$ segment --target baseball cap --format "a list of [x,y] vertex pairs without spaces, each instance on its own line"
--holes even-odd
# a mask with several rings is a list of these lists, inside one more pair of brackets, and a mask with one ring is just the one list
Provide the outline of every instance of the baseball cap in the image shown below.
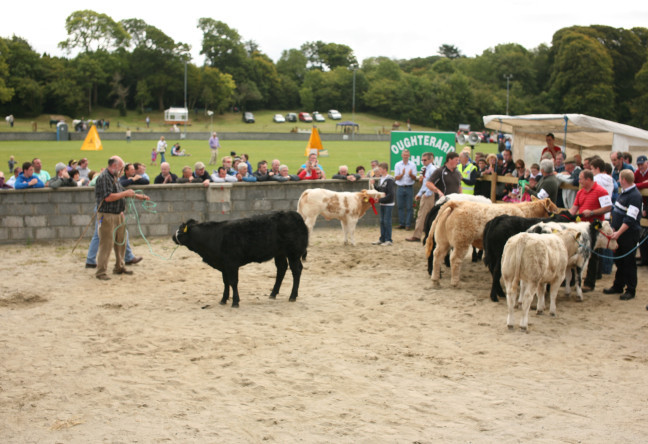
[[644,155],[642,155],[638,157],[636,162],[638,165],[641,164],[646,163],[644,162],[648,161],[648,157]]

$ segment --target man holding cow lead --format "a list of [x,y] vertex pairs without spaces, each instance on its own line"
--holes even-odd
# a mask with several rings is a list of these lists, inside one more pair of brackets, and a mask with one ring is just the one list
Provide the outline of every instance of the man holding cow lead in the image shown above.
[[410,152],[407,148],[402,150],[402,160],[396,163],[394,170],[395,175],[394,179],[397,186],[397,200],[399,224],[398,228],[403,229],[410,230],[413,216],[413,186],[416,180],[417,172],[416,165],[410,161]]
[[455,151],[447,153],[444,166],[435,170],[428,181],[424,185],[437,195],[436,200],[438,200],[448,194],[461,193],[462,180],[462,176],[457,167],[459,160],[459,156]]
[[615,231],[611,238],[617,240],[618,247],[614,254],[614,261],[617,268],[612,287],[604,290],[604,294],[614,294],[621,293],[620,300],[629,300],[634,299],[637,285],[637,268],[634,251],[639,241],[642,197],[634,182],[634,172],[626,169],[619,172],[619,182],[623,190],[613,207],[611,222],[612,227]]
[[[580,171],[579,182],[583,187],[577,192],[573,205],[569,210],[572,215],[580,214],[583,222],[591,222],[595,219],[602,221],[604,220],[604,215],[612,209],[612,204],[609,193],[604,188],[594,181],[594,176],[592,171],[586,170]],[[592,256],[589,261],[582,291],[589,292],[594,290],[597,276],[599,271],[599,262],[598,257]]]
[[97,204],[97,211],[99,243],[99,248],[97,258],[97,265],[96,278],[100,280],[110,280],[106,273],[111,250],[114,249],[116,257],[115,266],[113,270],[113,274],[132,274],[133,272],[126,269],[124,260],[126,244],[125,240],[126,228],[124,216],[125,204],[124,199],[129,197],[141,200],[149,200],[148,196],[141,194],[136,194],[133,189],[126,190],[122,187],[119,181],[120,174],[124,167],[124,162],[119,156],[113,156],[108,161],[108,166],[98,177],[95,187],[95,196]]

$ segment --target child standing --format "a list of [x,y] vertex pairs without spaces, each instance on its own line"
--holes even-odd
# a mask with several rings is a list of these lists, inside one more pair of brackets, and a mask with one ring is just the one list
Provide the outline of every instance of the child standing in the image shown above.
[[[380,210],[379,214],[380,220],[380,239],[372,244],[377,245],[392,246],[392,214],[394,206],[395,196],[395,181],[389,174],[389,168],[388,164],[383,162],[379,164],[378,168],[380,176],[379,183],[375,186],[375,190],[385,193],[385,197],[379,200],[380,206]],[[369,184],[374,185],[375,181],[372,177]]]
[[153,148],[153,149],[151,153],[151,165],[156,165],[157,155],[158,155],[157,150],[157,148]]
[[11,155],[8,162],[9,170],[9,174],[13,173],[15,166],[17,163],[13,155]]

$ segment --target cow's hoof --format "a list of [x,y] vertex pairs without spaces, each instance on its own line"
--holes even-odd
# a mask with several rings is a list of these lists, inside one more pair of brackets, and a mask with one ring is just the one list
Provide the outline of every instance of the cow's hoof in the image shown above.
[[232,306],[230,307],[235,308],[239,308],[239,304],[232,304]]
[[499,300],[497,296],[492,296],[490,297],[493,302],[499,302]]
[[543,310],[539,310],[535,313],[538,315],[543,315],[544,311],[543,313]]
[[551,317],[556,317],[556,313],[550,313]]
[[521,331],[526,332],[528,332],[528,328],[526,326],[522,326],[520,327]]
[[454,287],[458,287],[460,284],[460,282],[452,282],[451,280],[451,286]]
[[513,330],[514,328],[514,326],[512,325],[507,325],[507,326],[509,330]]
[[226,305],[227,303],[227,301],[225,300],[221,300],[219,304],[222,305]]
[[289,302],[296,302],[296,299],[298,298],[294,297],[290,297],[289,300]]
[[269,295],[269,298],[272,299],[276,299],[276,294],[273,294]]

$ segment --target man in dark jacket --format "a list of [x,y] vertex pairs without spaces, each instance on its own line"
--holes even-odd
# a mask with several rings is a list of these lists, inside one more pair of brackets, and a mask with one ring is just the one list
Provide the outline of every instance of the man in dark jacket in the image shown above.
[[60,162],[55,165],[56,176],[50,180],[48,187],[55,189],[61,187],[76,187],[77,183],[70,177],[65,164]]
[[642,201],[642,197],[634,182],[634,173],[630,170],[621,170],[619,174],[619,182],[623,190],[612,209],[611,226],[615,231],[611,238],[617,240],[618,246],[614,253],[615,258],[614,262],[617,268],[614,281],[612,287],[604,290],[604,294],[616,294],[621,293],[620,300],[634,299],[637,285],[637,266],[634,254],[629,253],[636,247],[639,237]]
[[268,168],[267,161],[263,160],[258,162],[257,166],[257,170],[253,174],[256,178],[258,182],[262,182],[267,181],[271,178],[270,177],[268,173]]
[[[375,190],[385,193],[385,197],[379,200],[380,206],[380,236],[379,240],[373,243],[374,245],[393,246],[392,237],[392,215],[395,199],[396,186],[394,178],[389,175],[389,165],[383,162],[379,164],[380,178],[379,183],[375,185]],[[370,181],[370,185],[374,185],[375,181],[372,177]]]
[[141,175],[137,174],[134,164],[129,164],[125,165],[124,171],[124,175],[120,179],[120,183],[122,187],[126,187],[132,185],[147,185],[150,183],[148,179],[142,177]]

